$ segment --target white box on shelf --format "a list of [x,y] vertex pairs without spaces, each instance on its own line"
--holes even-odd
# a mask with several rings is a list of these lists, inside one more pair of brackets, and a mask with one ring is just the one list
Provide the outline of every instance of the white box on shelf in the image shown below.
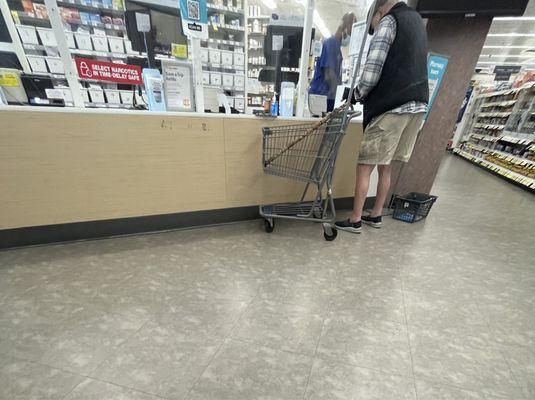
[[63,63],[60,57],[47,57],[46,59],[46,63],[50,72],[56,74],[65,74],[64,64]]
[[79,89],[81,90],[82,97],[85,103],[89,103],[90,101],[88,89],[83,88]]
[[112,104],[120,104],[121,102],[120,93],[119,95],[119,90],[111,89],[105,89],[105,94],[107,99],[107,103]]
[[124,42],[125,52],[128,54],[138,54],[138,52],[133,50],[132,47],[132,42],[129,40],[124,40]]
[[111,52],[118,53],[125,53],[124,39],[123,39],[119,37],[113,37],[109,36],[108,39],[110,50]]
[[142,91],[140,96],[138,91],[136,89],[135,93],[135,97],[137,104],[147,104],[145,103],[147,100],[147,96],[145,91]]
[[129,90],[121,90],[120,92],[120,96],[122,104],[129,106],[133,106],[133,91]]
[[36,29],[34,26],[24,25],[16,25],[20,36],[23,43],[30,44],[38,45],[39,43],[36,31]]
[[243,75],[235,75],[234,78],[234,86],[236,87],[243,88],[244,86],[244,82],[245,80]]
[[93,46],[96,51],[109,52],[109,48],[108,41],[107,37],[92,35],[91,37],[93,45]]
[[210,83],[210,73],[206,71],[203,71],[202,75],[202,79],[203,85],[209,85]]
[[239,110],[244,110],[245,103],[244,98],[235,98],[234,101],[234,107]]
[[36,29],[42,44],[45,46],[55,47],[57,46],[57,42],[54,34],[52,30],[53,29],[37,27]]
[[231,74],[227,74],[223,73],[222,76],[222,85],[225,87],[232,87],[234,84],[234,76]]
[[234,98],[232,97],[227,97],[228,102],[230,107],[234,107],[235,108]]
[[73,32],[65,32],[66,38],[67,43],[69,48],[74,49],[76,48],[76,45]]
[[219,50],[215,49],[210,49],[209,52],[209,62],[213,64],[221,64],[221,53]]
[[77,46],[78,49],[85,50],[93,50],[93,48],[90,34],[84,33],[74,33],[75,37]]
[[222,50],[221,53],[221,64],[226,65],[233,65],[233,53],[229,51],[226,51]]
[[43,56],[36,56],[28,55],[27,58],[31,68],[33,72],[40,73],[46,73],[48,72],[46,64],[45,57]]
[[58,88],[62,91],[64,100],[67,103],[72,103],[73,101],[73,97],[72,92],[70,88],[62,87],[63,88]]
[[103,90],[100,88],[90,88],[89,90],[88,88],[89,95],[92,103],[105,103],[104,94]]
[[209,52],[207,48],[201,48],[201,62],[206,63],[210,62],[209,61]]
[[234,53],[234,65],[237,66],[244,67],[245,61],[245,55],[242,53]]
[[222,83],[222,78],[221,73],[215,72],[210,72],[210,83],[213,85],[221,85]]

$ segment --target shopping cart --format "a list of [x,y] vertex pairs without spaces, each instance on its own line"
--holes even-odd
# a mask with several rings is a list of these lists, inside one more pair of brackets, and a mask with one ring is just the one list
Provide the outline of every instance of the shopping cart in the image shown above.
[[[273,231],[275,218],[310,221],[323,224],[324,236],[327,241],[333,241],[337,236],[337,231],[334,227],[336,213],[333,196],[332,183],[337,156],[348,125],[351,119],[362,113],[354,111],[349,100],[324,118],[315,123],[263,128],[263,168],[265,173],[305,183],[304,190],[299,201],[294,203],[285,203],[265,205],[260,205],[260,215],[264,218],[265,230],[269,233]],[[361,62],[367,35],[363,35],[359,56],[353,70],[353,74],[348,99],[352,99],[355,85]],[[368,32],[371,19],[369,17],[365,32]],[[376,2],[371,7],[373,11]]]

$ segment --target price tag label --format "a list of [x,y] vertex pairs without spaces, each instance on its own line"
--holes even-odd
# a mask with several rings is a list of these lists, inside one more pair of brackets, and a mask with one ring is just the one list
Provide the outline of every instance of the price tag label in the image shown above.
[[172,43],[171,48],[171,52],[173,57],[184,59],[188,59],[188,50],[187,45]]

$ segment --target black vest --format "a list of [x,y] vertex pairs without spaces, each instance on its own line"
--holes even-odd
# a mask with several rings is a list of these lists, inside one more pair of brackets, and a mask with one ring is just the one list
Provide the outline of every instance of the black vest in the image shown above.
[[396,37],[391,47],[383,68],[381,77],[377,85],[364,100],[364,128],[368,125],[373,118],[412,101],[428,103],[429,99],[429,93],[427,67],[427,35],[423,21],[419,14],[405,4],[400,2],[393,7],[387,15],[391,15],[396,19],[397,25]]

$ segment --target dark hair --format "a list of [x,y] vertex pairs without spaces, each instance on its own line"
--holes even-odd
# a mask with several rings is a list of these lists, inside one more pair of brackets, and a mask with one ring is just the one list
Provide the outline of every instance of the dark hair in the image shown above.
[[354,13],[352,12],[351,12],[344,14],[344,16],[342,18],[342,25],[345,26],[352,26],[355,21],[356,21],[356,17]]

